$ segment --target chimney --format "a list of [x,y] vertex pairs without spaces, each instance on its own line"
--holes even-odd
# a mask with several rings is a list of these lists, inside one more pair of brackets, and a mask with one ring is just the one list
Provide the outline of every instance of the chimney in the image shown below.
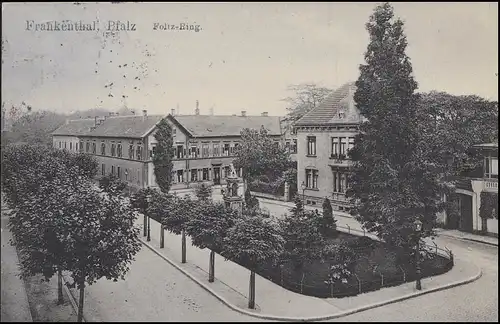
[[246,117],[246,111],[241,111],[241,115],[242,117]]
[[94,119],[94,129],[98,124],[98,116],[95,116]]
[[263,112],[262,111],[261,116],[266,116],[267,117],[268,116],[268,112]]
[[118,116],[119,116],[119,112],[117,112],[113,115]]
[[109,116],[113,116],[113,112],[109,112]]
[[135,110],[131,110],[132,115],[135,115]]
[[171,109],[171,115],[174,116],[175,114],[175,109]]
[[200,101],[196,100],[196,104],[195,115],[199,115],[199,102]]
[[147,110],[143,110],[143,122],[147,117]]

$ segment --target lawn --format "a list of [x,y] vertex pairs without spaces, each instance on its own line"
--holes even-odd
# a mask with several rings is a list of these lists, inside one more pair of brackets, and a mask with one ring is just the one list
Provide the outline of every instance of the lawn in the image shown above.
[[[376,241],[369,238],[340,232],[337,237],[329,240],[328,244],[337,244],[343,241],[347,243],[357,251],[358,258],[355,265],[355,274],[349,278],[347,284],[337,283],[333,287],[324,283],[328,279],[329,265],[318,260],[304,266],[304,271],[295,269],[290,263],[285,263],[282,268],[268,264],[263,264],[255,271],[260,275],[280,285],[289,290],[306,295],[324,298],[334,297],[338,298],[356,295],[362,292],[377,290],[383,287],[399,285],[405,282],[415,280],[415,266],[411,264],[397,264],[397,254],[395,249],[382,242]],[[449,260],[441,256],[434,256],[430,258],[426,258],[421,262],[422,278],[444,273],[450,270],[452,266]],[[246,266],[239,262],[241,266]]]

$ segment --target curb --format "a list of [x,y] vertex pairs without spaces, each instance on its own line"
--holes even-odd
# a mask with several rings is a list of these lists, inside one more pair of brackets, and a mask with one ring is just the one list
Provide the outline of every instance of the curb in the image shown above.
[[[70,290],[67,286],[66,284],[66,280],[64,278],[64,274],[62,277],[63,285],[63,287],[67,294],[71,304],[78,317],[78,307],[76,301],[76,300]],[[83,313],[82,316],[82,320],[83,322],[87,322]]]
[[463,238],[450,235],[446,234],[442,234],[438,233],[438,236],[441,236],[456,239],[462,241],[466,241],[478,243],[493,246],[498,247],[498,242],[497,244],[480,240],[471,238]]
[[458,281],[426,290],[412,293],[384,301],[359,307],[335,314],[322,316],[310,317],[286,317],[252,313],[234,305],[229,302],[205,284],[180,267],[174,262],[159,252],[149,244],[140,239],[140,242],[185,275],[214,296],[224,304],[233,310],[245,315],[267,320],[288,321],[292,321],[296,322],[303,321],[318,321],[329,320],[347,316],[356,313],[379,307],[409,299],[430,293],[444,290],[467,284],[477,280],[482,276],[482,270],[476,266],[478,270],[477,274],[467,279]]

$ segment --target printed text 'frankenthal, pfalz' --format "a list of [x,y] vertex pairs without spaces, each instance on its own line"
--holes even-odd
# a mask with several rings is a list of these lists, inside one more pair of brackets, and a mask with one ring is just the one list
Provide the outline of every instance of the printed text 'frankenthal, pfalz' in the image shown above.
[[[26,20],[26,30],[29,31],[100,31],[100,23],[98,20],[90,21],[84,21],[80,20],[76,21],[68,20],[63,20],[59,21],[55,20],[39,22],[35,22],[34,20]],[[107,31],[137,31],[136,24],[128,20],[123,21],[117,20],[110,20],[105,22],[103,27]]]

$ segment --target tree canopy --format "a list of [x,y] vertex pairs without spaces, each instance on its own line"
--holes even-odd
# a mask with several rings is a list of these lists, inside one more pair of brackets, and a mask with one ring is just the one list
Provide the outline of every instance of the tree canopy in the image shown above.
[[320,86],[314,83],[302,83],[288,86],[287,90],[294,93],[292,95],[283,99],[281,99],[287,103],[287,114],[284,120],[289,123],[294,123],[311,110],[317,107],[332,91],[331,89]]
[[173,140],[172,135],[172,128],[164,117],[157,125],[157,130],[154,136],[157,142],[157,143],[153,157],[154,171],[156,182],[161,191],[165,193],[168,193],[170,189],[172,180],[173,165],[172,160],[174,156]]
[[437,212],[442,210],[441,198],[444,190],[439,178],[438,169],[433,157],[429,156],[418,118],[417,97],[414,92],[417,88],[417,83],[414,79],[410,59],[405,53],[407,42],[403,29],[403,21],[394,17],[393,9],[390,4],[385,3],[377,7],[366,25],[370,38],[365,57],[366,64],[360,65],[360,75],[356,83],[355,102],[362,115],[368,119],[360,125],[360,132],[355,138],[355,146],[349,153],[353,163],[349,180],[350,187],[347,194],[354,206],[352,212],[368,231],[373,232],[389,243],[401,246],[408,246],[412,244],[409,239],[414,231],[414,221],[419,218],[424,224],[422,236],[432,235]]

